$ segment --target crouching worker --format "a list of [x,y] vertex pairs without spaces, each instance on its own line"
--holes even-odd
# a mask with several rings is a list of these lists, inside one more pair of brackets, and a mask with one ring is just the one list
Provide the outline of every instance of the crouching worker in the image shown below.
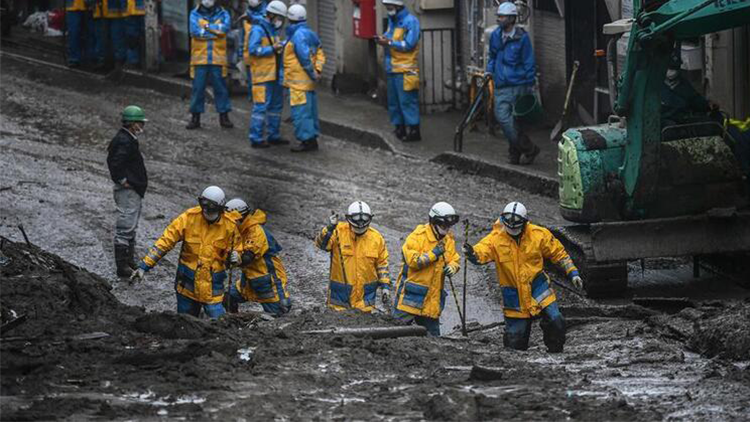
[[225,195],[220,187],[210,186],[204,190],[198,199],[199,205],[184,212],[171,223],[142,260],[130,279],[134,281],[142,280],[146,272],[152,269],[178,242],[182,242],[175,283],[177,302],[177,312],[190,314],[198,317],[202,308],[210,318],[217,318],[225,314],[225,310],[222,304],[227,261],[236,264],[240,262],[240,254],[232,250],[233,245],[238,245],[236,223],[232,218],[232,214],[224,213]]
[[582,281],[577,269],[561,243],[545,228],[529,223],[525,206],[518,202],[511,202],[505,208],[501,216],[500,221],[496,222],[491,233],[474,246],[464,243],[463,250],[470,262],[480,265],[495,262],[498,281],[501,287],[506,325],[504,336],[504,347],[520,350],[528,349],[532,321],[541,317],[540,325],[543,331],[544,342],[550,353],[559,353],[563,351],[566,333],[565,321],[556,302],[556,298],[547,276],[543,271],[544,259],[549,260],[562,268],[577,288],[582,288]]
[[266,214],[261,210],[257,209],[253,212],[243,199],[236,198],[227,203],[227,211],[233,213],[238,219],[240,238],[240,246],[235,250],[241,251],[240,266],[242,270],[241,278],[230,287],[230,294],[224,299],[230,313],[237,313],[239,303],[252,302],[259,303],[267,313],[277,317],[288,313],[291,309],[291,301],[287,288],[287,273],[279,255],[282,248],[270,232],[265,228]]
[[345,222],[339,222],[335,213],[329,217],[328,225],[322,229],[315,240],[316,246],[322,250],[330,253],[330,274],[327,304],[330,309],[338,311],[353,309],[368,313],[375,309],[378,288],[381,290],[381,300],[387,309],[390,305],[390,278],[388,268],[388,253],[383,235],[370,226],[373,216],[370,207],[362,201],[356,201],[349,206]]
[[440,201],[429,210],[429,224],[419,225],[407,238],[402,248],[403,264],[397,285],[394,317],[408,322],[410,321],[426,328],[430,336],[440,336],[440,316],[445,305],[447,294],[444,289],[445,276],[454,276],[458,271],[460,258],[455,249],[455,241],[450,230],[458,221],[459,217],[451,205]]

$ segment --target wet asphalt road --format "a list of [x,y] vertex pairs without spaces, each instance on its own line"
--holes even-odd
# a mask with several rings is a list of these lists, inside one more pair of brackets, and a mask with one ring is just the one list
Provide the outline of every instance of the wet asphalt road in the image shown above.
[[[51,69],[43,70],[5,59],[1,79],[3,120],[0,126],[0,188],[11,188],[0,191],[0,234],[20,240],[17,224],[23,224],[32,241],[112,281],[119,300],[155,310],[174,309],[173,279],[177,254],[175,250],[152,271],[143,285],[134,286],[116,281],[112,251],[112,233],[115,215],[111,184],[106,165],[106,147],[119,125],[119,113],[128,103],[143,106],[150,121],[140,143],[149,170],[150,188],[145,199],[138,240],[139,255],[156,240],[171,219],[196,203],[196,197],[204,187],[215,184],[223,187],[229,197],[240,196],[269,213],[269,226],[284,248],[283,258],[290,273],[290,289],[298,306],[323,306],[329,256],[314,248],[312,240],[333,209],[342,214],[353,200],[368,201],[375,214],[374,226],[385,236],[391,257],[391,274],[394,281],[400,268],[400,244],[413,228],[426,221],[429,206],[441,200],[451,203],[463,217],[471,219],[471,241],[476,241],[488,230],[502,208],[510,200],[522,200],[531,211],[531,219],[547,224],[560,221],[553,200],[510,188],[494,180],[467,175],[433,164],[359,146],[353,143],[322,137],[319,152],[297,155],[284,147],[252,151],[246,137],[250,106],[242,97],[233,97],[235,130],[221,130],[212,107],[203,117],[204,128],[193,132],[184,129],[189,101],[145,90],[116,86],[111,83]],[[469,267],[470,317],[485,323],[501,320],[501,310],[490,290],[492,273]],[[449,329],[459,322],[450,298],[442,322]],[[294,139],[289,123],[282,127],[284,138]],[[459,242],[463,242],[463,223],[456,227]]]

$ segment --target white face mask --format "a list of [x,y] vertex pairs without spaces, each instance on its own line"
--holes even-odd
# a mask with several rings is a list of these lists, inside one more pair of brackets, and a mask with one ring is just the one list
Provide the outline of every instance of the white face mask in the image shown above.
[[254,8],[258,7],[259,3],[260,5],[260,0],[250,0],[248,1],[249,7]]
[[434,225],[432,226],[436,229],[435,230],[440,237],[444,237],[450,233],[452,229],[448,228],[444,228],[438,225]]
[[673,80],[677,78],[679,75],[679,71],[676,69],[668,69],[666,74],[666,78],[669,80]]
[[387,12],[388,16],[392,16],[390,17],[396,16],[397,12],[397,9],[395,8],[387,8]]
[[136,125],[132,127],[133,132],[135,135],[139,135],[143,133],[144,131],[144,126],[142,125]]
[[276,19],[273,21],[273,25],[276,29],[280,29],[284,25],[284,21],[280,19]]
[[523,230],[524,226],[522,226],[515,228],[510,228],[506,226],[505,227],[505,231],[510,235],[514,237],[516,237],[520,235]]
[[213,8],[215,4],[215,0],[201,0],[201,5],[204,7],[209,8]]
[[368,227],[358,228],[352,225],[350,225],[351,228],[353,232],[357,235],[361,235],[365,233],[368,229]]
[[203,209],[202,214],[206,220],[210,223],[214,223],[218,220],[220,216],[220,212],[218,211],[209,212]]

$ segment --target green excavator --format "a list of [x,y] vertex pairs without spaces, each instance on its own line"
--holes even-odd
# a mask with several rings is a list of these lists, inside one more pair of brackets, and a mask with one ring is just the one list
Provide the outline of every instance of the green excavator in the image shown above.
[[614,113],[607,124],[567,129],[558,145],[559,203],[562,216],[573,224],[555,229],[556,235],[566,245],[585,274],[586,292],[593,296],[613,296],[623,294],[627,287],[627,262],[655,257],[694,256],[697,271],[697,257],[750,251],[750,213],[747,209],[748,191],[740,167],[725,139],[724,127],[721,119],[699,116],[676,123],[665,124],[661,114],[661,94],[670,58],[683,40],[693,39],[705,34],[750,24],[750,0],[634,0],[634,19],[605,25],[604,31],[614,42],[622,33],[629,32],[629,47],[621,76],[617,79],[610,68],[610,90]]

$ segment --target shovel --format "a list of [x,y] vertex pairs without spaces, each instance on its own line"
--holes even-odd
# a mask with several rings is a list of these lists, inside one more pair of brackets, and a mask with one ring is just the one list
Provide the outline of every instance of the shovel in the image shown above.
[[550,141],[556,142],[560,137],[563,131],[567,129],[567,119],[571,95],[572,95],[572,91],[575,81],[577,72],[579,68],[579,62],[575,61],[574,63],[570,81],[569,83],[565,100],[563,112],[561,118],[557,123],[553,129],[550,135]]

